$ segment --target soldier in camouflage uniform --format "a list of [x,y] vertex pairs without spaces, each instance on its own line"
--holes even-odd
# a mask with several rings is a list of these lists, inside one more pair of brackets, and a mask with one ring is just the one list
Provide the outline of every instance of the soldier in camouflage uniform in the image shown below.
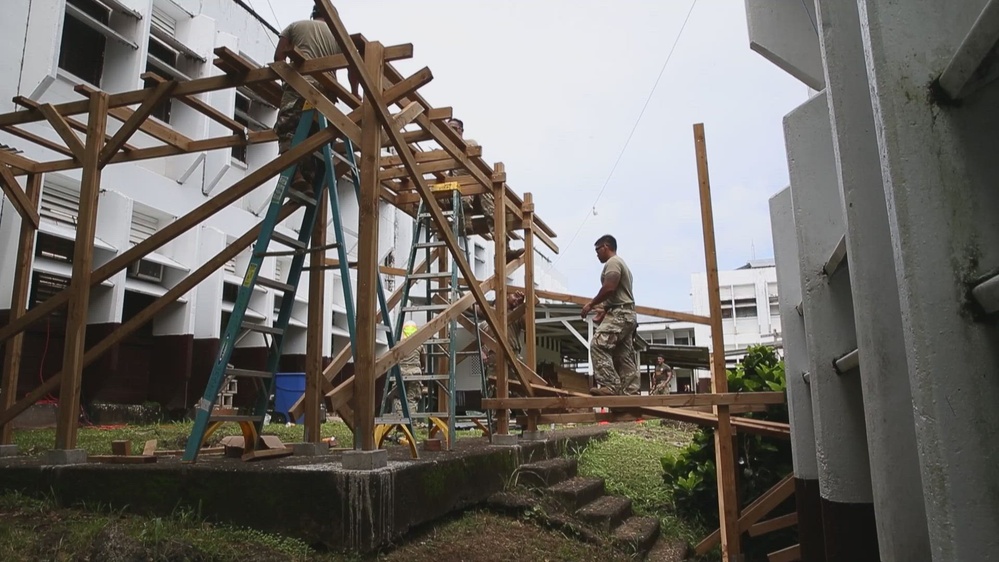
[[655,395],[666,395],[670,393],[670,383],[673,377],[673,369],[664,361],[664,357],[658,356],[655,369],[652,388],[650,394]]
[[[313,10],[311,19],[293,22],[281,33],[274,55],[275,62],[285,62],[296,48],[307,58],[319,58],[340,54],[341,50],[316,6]],[[279,111],[275,125],[275,131],[279,139],[279,153],[283,153],[289,149],[303,112],[305,101],[298,92],[286,84],[283,88]],[[293,183],[295,189],[311,192],[312,182],[320,165],[311,154],[299,163]],[[359,83],[354,75],[347,73],[352,93],[357,97],[359,90]],[[323,90],[311,76],[306,78],[312,85]],[[313,123],[309,135],[318,131],[318,125]],[[331,92],[325,94],[336,101]]]
[[[508,342],[515,354],[519,357],[522,351],[522,341],[523,335],[526,329],[525,322],[522,318],[508,327],[507,334]],[[496,359],[496,352],[492,350],[483,349],[482,353],[483,365],[487,378],[495,375]],[[508,294],[507,300],[508,306],[508,311],[513,311],[525,302],[525,297],[524,292],[518,291]],[[479,329],[488,334],[493,335],[486,321],[479,322]],[[516,376],[512,364],[508,361],[508,366],[511,376]],[[483,311],[479,310],[479,315],[484,315]]]
[[602,305],[603,317],[590,343],[590,347],[595,379],[600,386],[590,390],[593,395],[636,395],[639,389],[639,376],[633,340],[637,326],[637,321],[632,286],[632,274],[625,262],[616,253],[617,241],[612,235],[604,235],[595,242],[595,250],[599,260],[604,266],[600,277],[601,288],[596,296],[583,307],[581,316],[585,318],[592,311]]

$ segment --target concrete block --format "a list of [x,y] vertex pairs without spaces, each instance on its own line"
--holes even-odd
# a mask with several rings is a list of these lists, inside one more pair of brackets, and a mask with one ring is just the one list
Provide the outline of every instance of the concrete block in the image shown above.
[[15,443],[10,445],[0,445],[0,458],[9,457],[14,457],[18,455],[18,447]]
[[494,434],[492,437],[492,444],[500,446],[513,446],[519,444],[519,436],[512,434]]
[[54,465],[86,464],[88,456],[86,451],[82,449],[70,449],[66,450],[60,449],[46,451],[45,458],[45,464]]
[[443,450],[443,444],[441,439],[426,439],[423,443],[423,450],[433,452],[438,452]]
[[293,443],[289,445],[293,450],[293,455],[298,456],[313,457],[327,455],[329,454],[329,446],[325,443]]
[[523,431],[520,437],[521,440],[526,441],[543,441],[547,439],[547,432],[541,431]]
[[346,451],[343,453],[342,462],[343,468],[347,470],[373,470],[383,468],[387,466],[387,450],[383,449],[377,449],[370,451],[359,451],[361,450]]

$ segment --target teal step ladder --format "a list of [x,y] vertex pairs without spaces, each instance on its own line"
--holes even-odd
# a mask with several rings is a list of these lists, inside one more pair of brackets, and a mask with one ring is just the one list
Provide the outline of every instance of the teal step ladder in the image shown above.
[[[337,248],[352,353],[356,348],[356,319],[346,250],[343,244],[344,236],[336,187],[337,181],[334,164],[334,156],[348,164],[357,186],[359,175],[354,158],[354,148],[349,138],[344,138],[347,158],[335,153],[327,143],[321,150],[326,172],[315,178],[312,195],[289,188],[298,165],[293,165],[282,172],[265,216],[230,317],[220,342],[220,348],[203,396],[196,406],[195,423],[186,445],[183,461],[194,462],[206,438],[225,422],[240,423],[248,450],[256,448],[268,408],[282,351],[283,339],[289,324],[306,256],[311,250],[310,239],[317,216],[319,198],[328,194],[332,218],[334,242],[320,249]],[[214,415],[217,396],[230,379],[251,378],[257,390],[257,401],[250,412],[233,415]],[[229,364],[237,338],[247,331],[263,333],[266,341],[269,335],[267,371],[260,371],[234,368]],[[284,297],[273,327],[245,321],[245,314],[254,288],[258,285],[273,289]],[[297,239],[275,231],[282,205],[292,200],[305,208]],[[281,281],[263,278],[259,274],[264,258],[278,256],[292,256],[287,281]],[[292,141],[292,147],[307,138],[315,121],[321,131],[329,126],[325,117],[309,107],[303,114]],[[379,279],[379,295],[386,323],[386,332],[391,334],[387,312]],[[272,240],[286,246],[288,250],[269,251]]]
[[[458,319],[448,322],[445,337],[434,336],[423,343],[425,361],[421,375],[395,375],[393,384],[386,384],[381,403],[381,416],[375,420],[381,430],[376,430],[376,435],[383,437],[393,425],[401,423],[399,413],[392,413],[392,397],[397,397],[403,409],[407,409],[405,384],[409,382],[427,383],[430,387],[428,394],[431,403],[425,411],[402,413],[412,433],[412,419],[426,419],[431,433],[436,429],[444,433],[448,447],[452,447],[456,438],[457,366],[465,360],[471,360],[473,375],[476,371],[480,378],[482,395],[486,397],[487,385],[481,354],[481,339],[478,329],[474,330],[474,339],[470,350],[458,350]],[[403,288],[403,294],[395,332],[396,340],[401,339],[402,327],[407,319],[412,319],[419,325],[430,321],[462,297],[466,291],[461,290],[459,273],[423,202],[420,203]],[[463,226],[461,195],[457,183],[443,183],[431,188],[435,195],[442,191],[450,191],[450,209],[444,213],[467,261],[471,262],[468,239]],[[412,288],[421,281],[424,285],[423,303],[414,302]],[[422,253],[425,259],[426,272],[415,273],[416,259]],[[477,326],[478,315],[474,308],[468,318]],[[488,427],[492,427],[491,413],[486,411]],[[446,401],[447,408],[443,411],[436,405]],[[440,249],[440,255],[434,260],[434,253]]]

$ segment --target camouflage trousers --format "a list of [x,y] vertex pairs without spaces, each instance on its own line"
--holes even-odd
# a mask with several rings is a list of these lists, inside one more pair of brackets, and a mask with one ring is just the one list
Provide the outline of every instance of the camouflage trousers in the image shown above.
[[475,234],[474,229],[473,217],[477,215],[481,215],[485,216],[489,234],[493,236],[494,230],[493,217],[495,210],[495,202],[492,194],[483,194],[461,197],[463,226],[466,235],[471,235]]
[[[295,90],[285,86],[283,90],[281,102],[274,129],[279,141],[279,153],[283,154],[289,149],[303,114],[305,101]],[[320,167],[320,163],[310,154],[298,162],[298,175],[307,182],[308,186],[298,187],[304,190],[311,189],[315,176]],[[309,135],[318,132],[318,124],[314,122],[310,128]]]
[[651,395],[666,395],[670,394],[670,390],[669,381],[663,379],[655,383],[650,392]]
[[[408,381],[404,383],[405,389],[406,401],[411,415],[417,411],[418,407],[418,403],[422,396],[422,386],[420,381]],[[392,403],[392,413],[402,414],[401,401],[397,391],[393,389],[394,396]],[[401,372],[403,376],[417,376],[422,374],[421,370],[417,368],[402,368]]]
[[615,308],[609,311],[597,329],[590,344],[590,351],[596,380],[600,385],[608,388],[620,395],[636,395],[639,390],[639,376],[633,340],[637,326],[636,312],[632,309]]

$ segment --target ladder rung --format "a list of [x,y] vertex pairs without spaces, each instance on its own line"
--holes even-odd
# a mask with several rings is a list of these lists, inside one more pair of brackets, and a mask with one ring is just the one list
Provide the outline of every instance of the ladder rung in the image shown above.
[[269,372],[234,368],[229,368],[224,372],[228,376],[232,376],[246,378],[251,378],[268,379],[273,378],[273,374]]
[[445,272],[416,273],[408,275],[407,279],[411,280],[434,279],[440,278],[451,277],[453,273],[445,271]]
[[428,242],[418,243],[414,245],[416,248],[421,249],[438,247],[442,247],[446,246],[446,243],[442,241],[438,241],[436,242]]
[[217,416],[211,416],[208,421],[221,422],[261,422],[264,420],[264,416],[248,415],[221,415]]
[[410,418],[400,417],[384,416],[386,417],[376,417],[374,421],[376,425],[394,425],[401,424],[408,425],[410,422]]
[[448,380],[450,377],[450,375],[403,375],[402,377],[404,382],[413,381],[421,381],[444,380]]
[[296,200],[307,205],[314,206],[317,204],[316,199],[312,196],[306,193],[296,189],[290,188],[286,191],[286,195],[289,199]]
[[446,412],[421,412],[417,413],[411,413],[411,417],[418,418],[441,417],[447,418],[449,414]]
[[402,312],[427,312],[442,311],[448,309],[452,305],[446,304],[439,304],[437,305],[423,305],[415,306],[403,307]]
[[283,335],[284,330],[280,328],[254,323],[244,321],[241,325],[241,328],[247,330],[275,335]]
[[290,284],[263,277],[258,276],[256,280],[257,284],[266,287],[285,292],[292,291],[296,288]]
[[[339,247],[339,243],[331,243],[323,246],[292,250],[274,251],[259,253],[254,253],[255,256],[264,257],[294,256],[308,253],[312,251],[322,251]],[[323,266],[322,269],[330,269],[338,266]],[[303,270],[307,270],[310,268],[306,268]]]
[[424,342],[426,345],[445,345],[449,343],[451,339],[443,338],[432,338],[428,339]]
[[304,250],[308,247],[306,243],[297,239],[278,232],[273,232],[272,237],[274,240],[287,246]]
[[478,351],[458,351],[457,353],[456,351],[456,355],[467,356],[477,355],[481,353]]
[[385,325],[386,324],[376,324],[375,329],[380,332],[384,332],[388,333],[388,332],[392,331],[390,327]]
[[[433,214],[424,212],[425,213],[422,213],[418,214],[418,218],[423,219],[427,219],[432,217],[432,215]],[[445,216],[451,216],[455,213],[451,210],[442,210],[442,214]]]

